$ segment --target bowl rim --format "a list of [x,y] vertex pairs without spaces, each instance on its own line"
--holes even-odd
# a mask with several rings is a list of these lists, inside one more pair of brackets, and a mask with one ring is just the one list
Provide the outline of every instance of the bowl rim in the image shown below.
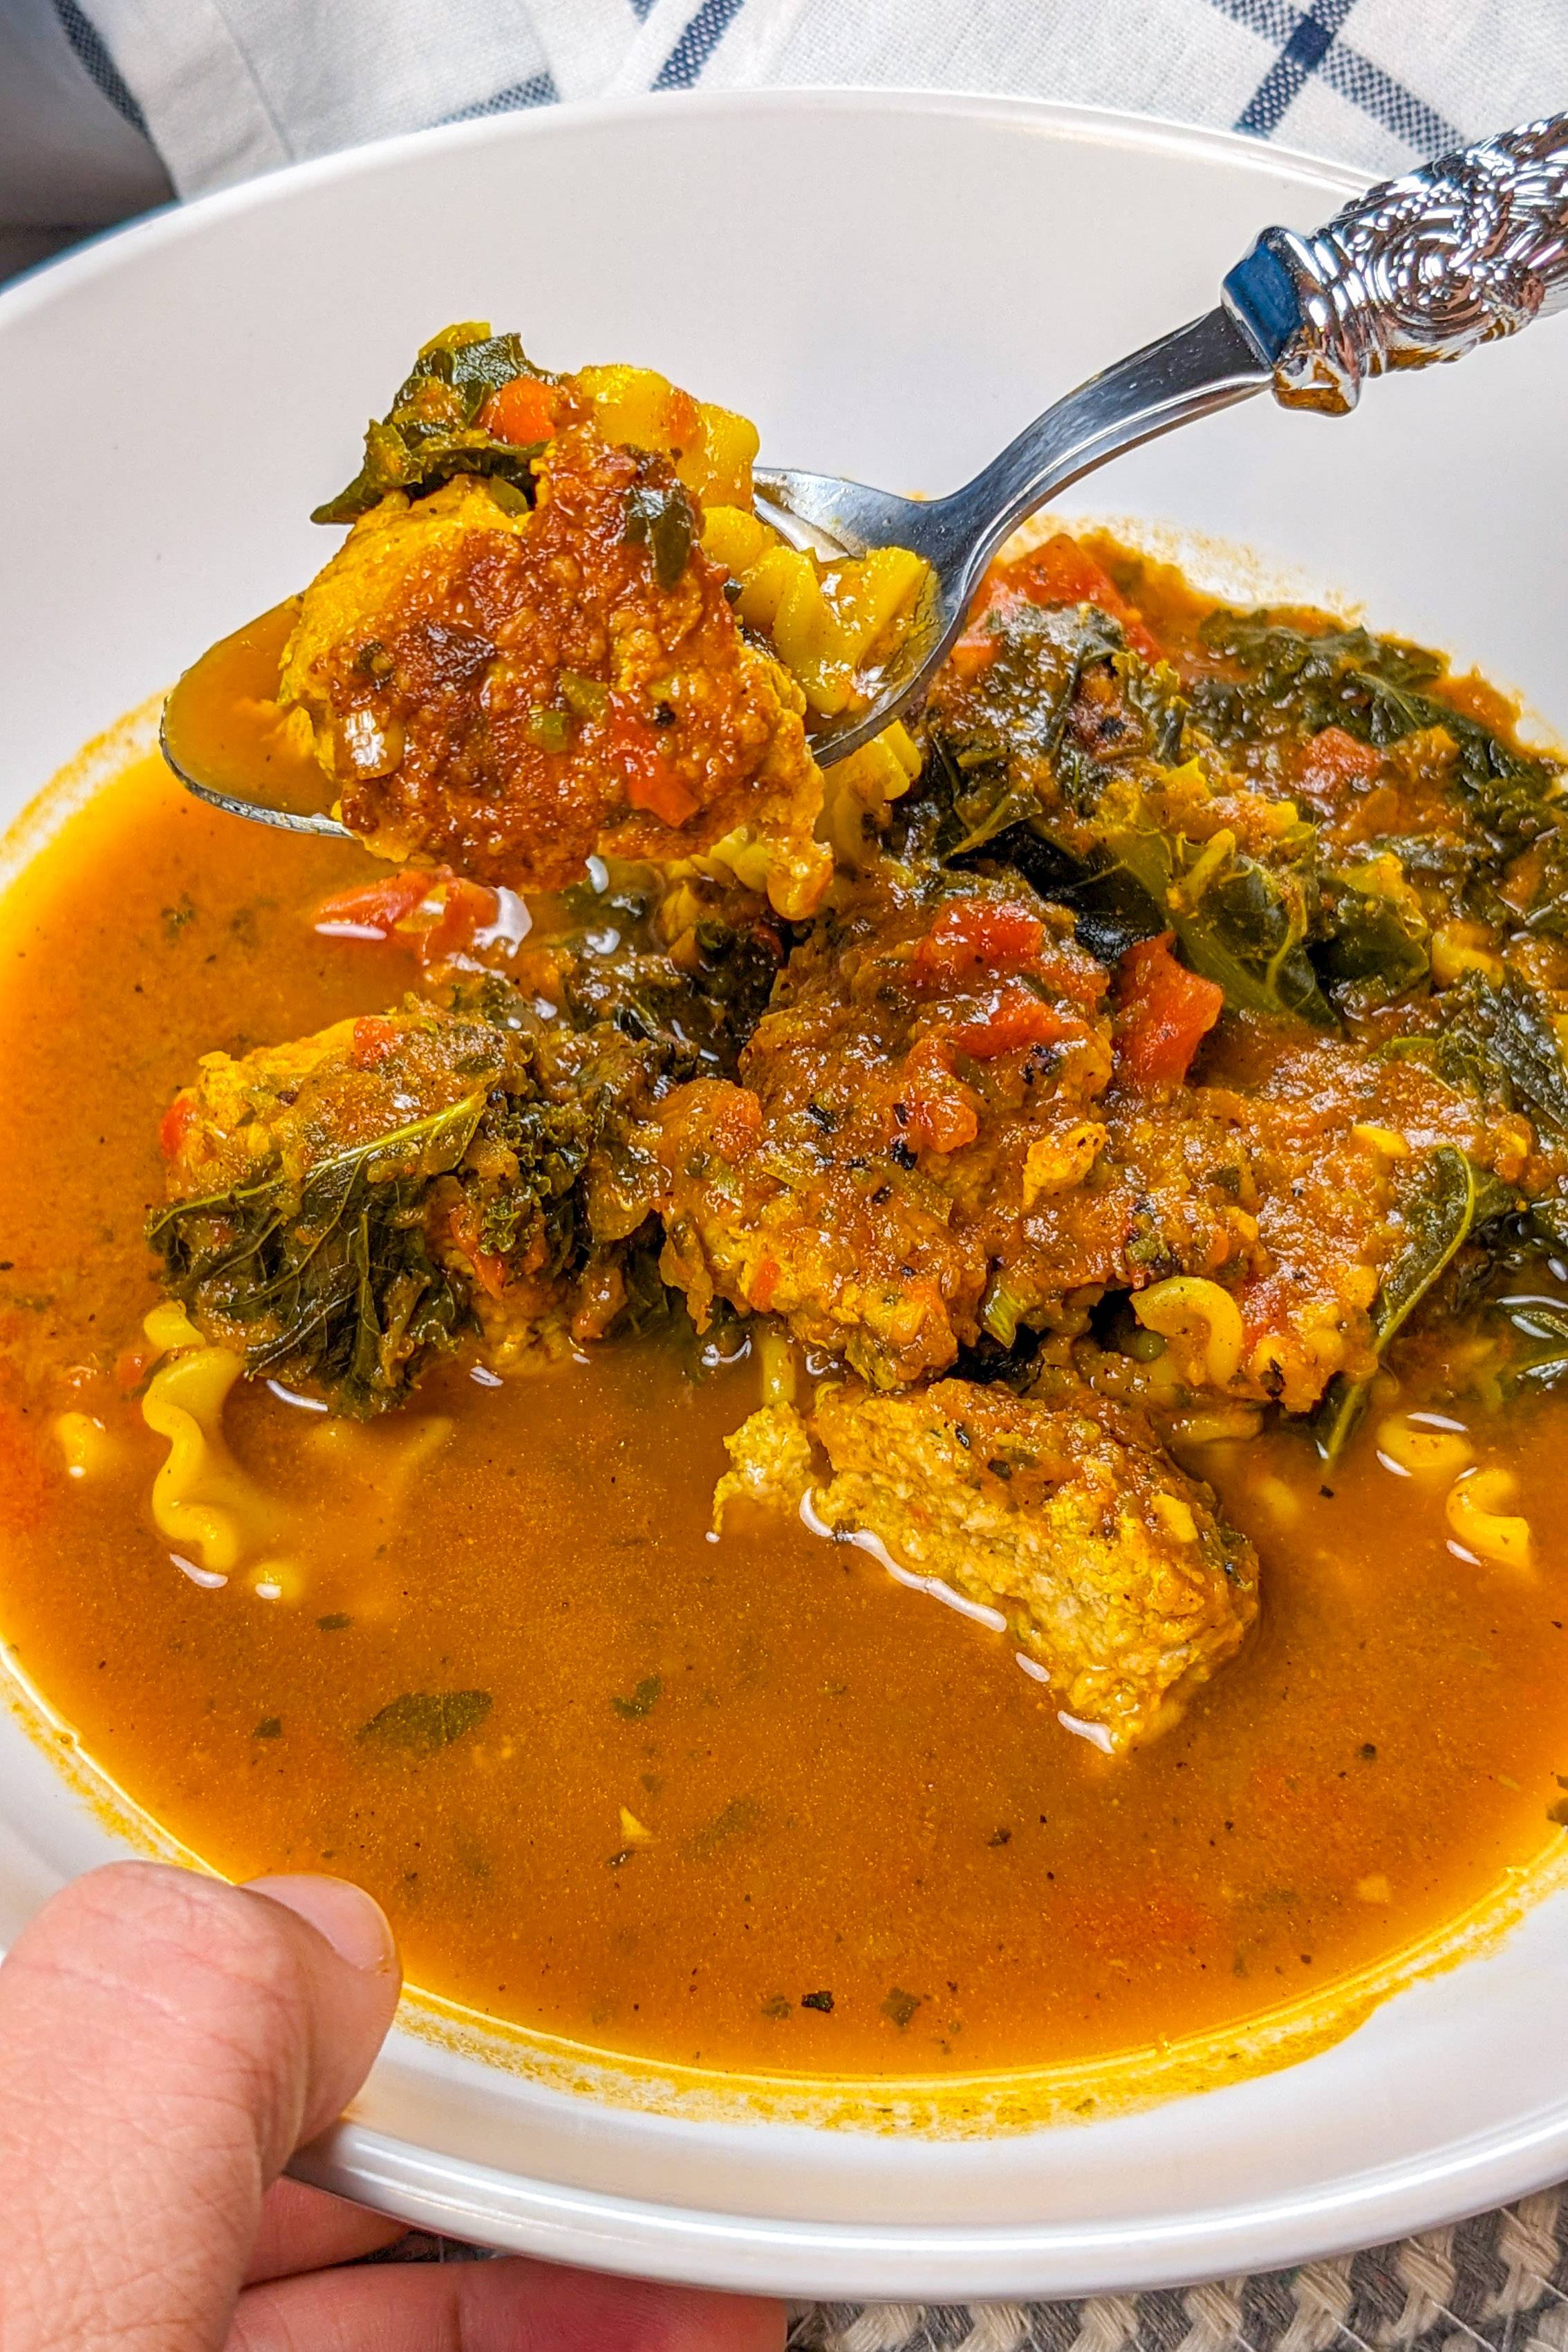
[[[1532,2192],[1568,2172],[1567,2105],[1476,2134],[1429,2155],[1339,2176],[1310,2190],[1136,2221],[944,2228],[786,2220],[713,2211],[569,2187],[469,2159],[449,2158],[349,2117],[299,2153],[289,2168],[297,2179],[426,2228],[483,2244],[608,2271],[752,2292],[938,2302],[1131,2292],[1280,2267],[1437,2225]],[[1062,141],[1192,158],[1254,174],[1273,165],[1340,201],[1366,188],[1369,174],[1300,150],[1124,110],[963,91],[791,87],[639,94],[560,104],[422,129],[299,163],[112,227],[26,269],[0,289],[0,330],[112,273],[140,255],[287,197],[293,190],[384,171],[434,148],[500,146],[665,116],[679,121],[826,111],[994,122]],[[670,2117],[664,2127],[679,2134],[696,2127]]]
[[912,88],[823,87],[791,84],[743,89],[690,89],[572,100],[413,130],[290,163],[187,199],[175,198],[33,263],[0,286],[0,326],[114,268],[135,252],[203,231],[209,222],[279,200],[293,189],[351,178],[431,150],[572,135],[576,129],[660,116],[696,118],[801,111],[878,112],[982,120],[1030,127],[1059,138],[1100,145],[1133,145],[1147,152],[1196,155],[1252,173],[1268,158],[1291,176],[1317,179],[1327,195],[1347,197],[1366,190],[1371,175],[1329,157],[1228,130],[1178,121],[1131,110],[999,94]]

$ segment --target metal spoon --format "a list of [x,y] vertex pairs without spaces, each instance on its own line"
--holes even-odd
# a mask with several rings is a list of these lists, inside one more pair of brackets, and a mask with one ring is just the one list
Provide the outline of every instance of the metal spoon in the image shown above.
[[758,511],[795,541],[851,557],[888,543],[911,549],[932,566],[929,593],[868,707],[823,722],[812,740],[818,763],[831,764],[873,737],[923,691],[959,634],[989,562],[1017,526],[1067,487],[1128,449],[1269,387],[1283,405],[1346,415],[1369,376],[1452,359],[1568,304],[1568,113],[1503,134],[1369,190],[1310,236],[1268,227],[1224,281],[1216,308],[1111,366],[1057,402],[966,485],[942,499],[917,501],[844,480],[795,470],[757,471]]
[[[842,479],[793,470],[757,470],[758,511],[794,542],[851,557],[885,544],[910,548],[932,567],[927,591],[902,643],[877,681],[871,702],[820,725],[811,739],[818,761],[830,765],[876,735],[923,692],[957,636],[991,558],[1020,523],[1064,488],[1121,453],[1191,420],[1270,388],[1281,404],[1343,415],[1355,405],[1363,381],[1387,371],[1450,360],[1568,305],[1568,113],[1509,131],[1373,188],[1310,236],[1268,227],[1224,281],[1216,308],[1105,370],[1055,404],[964,487],[942,499],[916,501]],[[302,807],[299,775],[271,801],[237,786],[232,761],[205,759],[181,698],[247,635],[212,649],[177,685],[165,706],[162,740],[166,759],[192,792],[226,810],[288,829],[344,834],[324,806]]]

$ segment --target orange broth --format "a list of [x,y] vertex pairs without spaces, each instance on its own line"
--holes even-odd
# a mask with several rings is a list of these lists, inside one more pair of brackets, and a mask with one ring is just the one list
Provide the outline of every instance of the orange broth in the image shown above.
[[[0,1182],[0,1633],[13,1659],[146,1811],[226,1874],[324,1868],[362,1880],[389,1908],[413,1979],[479,2011],[616,2051],[710,2067],[881,2075],[1086,2060],[1251,2019],[1389,1957],[1488,1895],[1560,1833],[1546,1819],[1568,1765],[1568,1562],[1549,1534],[1563,1517],[1568,1414],[1549,1397],[1477,1433],[1481,1459],[1512,1467],[1543,1559],[1525,1575],[1468,1564],[1446,1549],[1441,1493],[1389,1474],[1364,1435],[1329,1481],[1299,1435],[1212,1450],[1202,1465],[1263,1555],[1265,1606],[1257,1635],[1166,1738],[1117,1763],[1065,1732],[1005,1639],[900,1586],[864,1552],[755,1509],[708,1532],[723,1440],[757,1402],[755,1361],[702,1366],[696,1348],[636,1340],[494,1386],[447,1367],[402,1414],[371,1427],[336,1423],[258,1384],[230,1407],[233,1448],[261,1481],[300,1500],[317,1528],[300,1589],[268,1601],[241,1581],[198,1590],[154,1531],[148,1494],[163,1447],[143,1428],[123,1352],[155,1296],[142,1221],[162,1193],[157,1119],[201,1052],[286,1037],[395,1000],[414,975],[396,949],[315,936],[313,904],[371,867],[357,848],[256,833],[193,803],[151,761],[110,786],[25,869],[0,914],[0,1074],[9,1139]],[[403,1693],[484,1691],[490,1708],[467,1737],[422,1755],[361,1735]],[[110,1467],[73,1480],[52,1424],[66,1407],[96,1415],[113,1446]]]

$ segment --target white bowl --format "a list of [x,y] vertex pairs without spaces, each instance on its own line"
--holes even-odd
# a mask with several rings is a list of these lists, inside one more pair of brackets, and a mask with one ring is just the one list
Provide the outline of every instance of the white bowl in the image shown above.
[[[1213,302],[1218,278],[1267,221],[1312,226],[1354,184],[1334,169],[1237,140],[1079,110],[972,100],[810,93],[657,100],[492,121],[376,147],[278,175],[106,239],[0,294],[0,446],[7,455],[0,619],[0,819],[11,819],[84,740],[164,685],[199,646],[299,584],[322,557],[308,509],[355,461],[359,420],[382,405],[415,343],[451,316],[515,324],[549,363],[622,356],[649,362],[760,420],[766,454],[911,488],[946,488],[1079,377]],[[505,2071],[450,2037],[400,2031],[348,2120],[301,2160],[307,2177],[430,2227],[608,2268],[795,2294],[935,2299],[1079,2294],[1263,2268],[1434,2224],[1568,2173],[1568,1895],[1546,1895],[1510,1936],[1392,1997],[1351,2037],[1280,2072],[1090,2124],[961,2137],[824,2126],[687,2096],[637,2106],[616,2070]],[[1568,330],[1558,326],[1436,373],[1373,387],[1355,419],[1331,424],[1256,403],[1151,446],[1082,490],[1079,505],[1243,543],[1395,627],[1464,653],[1568,731],[1560,598],[1568,481],[1561,422]],[[59,1735],[22,1699],[0,1722],[0,1946],[62,1878],[115,1851],[115,1835]]]

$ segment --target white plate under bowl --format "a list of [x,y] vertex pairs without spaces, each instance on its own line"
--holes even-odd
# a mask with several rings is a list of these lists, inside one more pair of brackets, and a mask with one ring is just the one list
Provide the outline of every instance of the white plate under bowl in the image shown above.
[[[547,363],[635,358],[759,419],[766,455],[916,489],[948,487],[1078,378],[1211,303],[1219,277],[1265,222],[1317,223],[1353,184],[1335,170],[1235,139],[1069,109],[946,98],[787,93],[658,100],[479,122],[295,169],[107,239],[0,294],[0,445],[6,456],[0,558],[0,820],[13,816],[88,737],[167,682],[199,646],[301,583],[330,544],[306,514],[355,465],[360,420],[383,406],[416,342],[451,317],[516,324]],[[612,2269],[808,2294],[935,2299],[1077,2294],[1264,2268],[1447,2221],[1568,2173],[1568,1895],[1548,1897],[1497,1948],[1396,1995],[1346,2041],[1279,2073],[1095,2123],[957,2139],[640,2111],[547,2087],[409,2032],[396,2034],[349,2120],[307,2156],[310,2178],[432,2227]],[[1080,504],[1239,541],[1413,635],[1460,650],[1568,731],[1561,550],[1568,542],[1567,326],[1556,325],[1447,370],[1373,387],[1356,418],[1335,424],[1255,403],[1150,447],[1084,488]],[[62,1878],[113,1851],[112,1838],[33,1738],[0,1709],[0,1946]]]

